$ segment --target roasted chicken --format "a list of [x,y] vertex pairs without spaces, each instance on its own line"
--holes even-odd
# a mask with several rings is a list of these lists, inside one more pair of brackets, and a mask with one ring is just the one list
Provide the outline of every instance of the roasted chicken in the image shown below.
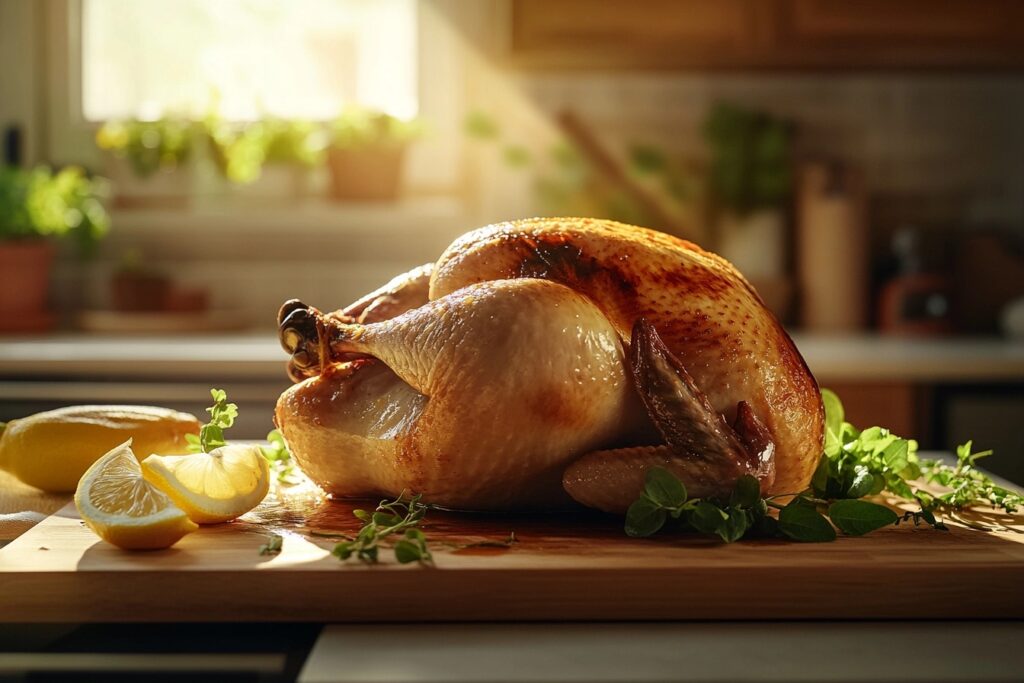
[[484,227],[458,238],[437,261],[400,276],[345,309],[326,314],[293,299],[282,307],[279,318],[281,343],[291,355],[289,374],[297,383],[279,398],[275,417],[302,469],[332,495],[352,497],[420,492],[427,503],[472,510],[535,509],[577,502],[611,512],[622,512],[639,495],[647,469],[663,466],[681,478],[693,496],[726,496],[740,475],[757,476],[764,493],[794,493],[806,487],[822,450],[823,410],[817,385],[791,340],[742,275],[726,261],[686,241],[643,228],[591,219],[533,219]]

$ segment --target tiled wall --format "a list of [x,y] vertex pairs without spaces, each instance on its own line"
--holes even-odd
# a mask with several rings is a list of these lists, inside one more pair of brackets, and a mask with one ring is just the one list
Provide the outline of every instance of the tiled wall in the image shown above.
[[801,76],[755,75],[573,74],[530,74],[519,77],[519,89],[545,112],[571,107],[614,142],[653,142],[690,157],[703,154],[699,126],[710,105],[721,100],[762,109],[793,120],[800,126],[800,154],[833,156],[858,163],[865,169],[869,192],[893,194],[956,195],[964,200],[965,219],[980,212],[987,219],[1024,223],[1024,76],[971,74],[951,76],[929,74],[887,75],[826,74]]
[[436,258],[455,237],[474,226],[457,201],[445,199],[420,199],[396,204],[333,205],[321,199],[294,205],[240,207],[232,210],[190,210],[147,215],[145,210],[117,211],[113,213],[114,229],[93,257],[82,260],[69,249],[60,261],[54,280],[53,298],[69,323],[76,310],[109,308],[111,279],[127,249],[142,252],[145,266],[170,276],[176,283],[208,289],[212,309],[235,311],[256,328],[272,329],[279,306],[287,299],[299,298],[326,311],[341,308],[399,273]]

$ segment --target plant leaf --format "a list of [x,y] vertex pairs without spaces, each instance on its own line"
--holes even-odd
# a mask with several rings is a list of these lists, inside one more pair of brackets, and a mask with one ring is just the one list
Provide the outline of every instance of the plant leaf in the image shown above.
[[628,509],[625,522],[625,531],[628,536],[640,538],[653,535],[663,527],[667,518],[667,511],[645,496],[641,496]]
[[423,556],[421,548],[411,541],[403,539],[398,541],[394,547],[395,556],[397,561],[402,564],[420,561]]
[[730,499],[730,505],[746,508],[752,508],[756,506],[759,500],[761,500],[760,484],[754,476],[748,475],[743,475],[738,479],[736,483]]
[[845,497],[853,499],[860,498],[870,494],[875,485],[875,478],[867,467],[859,465],[854,467],[854,478],[844,493]]
[[841,431],[845,416],[844,408],[837,394],[829,389],[822,389],[821,394],[825,412],[825,451],[830,455],[835,455],[842,448]]
[[716,531],[717,535],[726,543],[731,543],[741,539],[745,534],[750,525],[750,521],[745,511],[737,508],[733,508],[728,511],[727,517]]
[[779,511],[778,528],[784,535],[794,540],[805,542],[826,542],[835,540],[836,536],[835,530],[826,518],[811,507],[801,504],[791,504]]
[[687,493],[685,487],[681,481],[667,470],[657,467],[649,469],[646,473],[644,495],[657,505],[666,508],[673,508],[682,505],[687,500]]
[[710,534],[717,534],[719,530],[725,523],[728,517],[727,513],[717,506],[707,501],[701,501],[688,516],[687,520],[692,527],[699,532]]
[[883,527],[895,524],[899,518],[896,512],[885,506],[862,500],[849,499],[834,502],[829,508],[828,515],[832,522],[847,535],[860,536]]

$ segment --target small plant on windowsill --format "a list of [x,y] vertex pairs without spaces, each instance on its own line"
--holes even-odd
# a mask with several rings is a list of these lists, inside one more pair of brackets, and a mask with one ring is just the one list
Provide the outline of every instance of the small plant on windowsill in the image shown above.
[[393,200],[398,197],[406,150],[411,142],[422,136],[425,128],[418,119],[404,120],[384,113],[351,107],[330,125],[330,143],[327,160],[331,175],[331,193],[333,198],[343,200]]
[[183,118],[163,118],[153,121],[110,121],[101,126],[96,135],[97,146],[126,161],[138,177],[147,178],[162,170],[172,170],[185,164],[194,151],[197,123]]
[[144,121],[136,119],[106,122],[97,131],[95,138],[97,146],[106,153],[106,173],[111,178],[116,200],[120,204],[146,203],[175,206],[184,203],[198,183],[193,176],[194,162],[201,155],[202,125],[184,116],[167,116],[156,120]]
[[107,193],[107,183],[102,179],[89,177],[80,167],[68,167],[56,172],[44,167],[28,170],[12,167],[0,168],[0,270],[3,274],[3,285],[0,289],[0,331],[40,331],[50,328],[54,318],[47,310],[47,292],[54,255],[53,238],[74,237],[85,252],[109,230],[109,218],[103,203]]
[[242,123],[234,123],[210,116],[205,123],[205,128],[216,167],[224,179],[236,186],[250,185],[258,181],[269,171],[279,177],[276,184],[284,187],[290,196],[297,197],[306,193],[309,169],[321,165],[324,161],[327,135],[321,126],[308,121],[273,119]]
[[129,120],[105,123],[97,132],[96,141],[100,148],[110,153],[111,171],[120,202],[177,205],[195,196],[228,191],[229,187],[217,183],[217,178],[223,178],[230,186],[239,187],[255,183],[267,168],[282,169],[286,182],[278,182],[290,197],[303,193],[306,170],[323,162],[326,132],[311,122],[273,119],[245,122],[230,122],[212,113],[200,121],[179,117],[167,117],[152,121]]

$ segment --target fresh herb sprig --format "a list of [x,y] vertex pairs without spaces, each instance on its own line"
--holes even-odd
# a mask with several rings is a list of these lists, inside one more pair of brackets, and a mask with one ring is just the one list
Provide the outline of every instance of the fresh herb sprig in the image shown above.
[[[748,537],[784,537],[792,540],[818,542],[835,540],[837,529],[847,535],[857,536],[902,522],[925,523],[937,529],[947,528],[936,515],[955,513],[973,505],[986,504],[1010,513],[1024,505],[1024,495],[997,485],[975,466],[977,461],[992,451],[973,453],[971,441],[957,448],[958,465],[952,467],[940,461],[918,458],[916,441],[900,437],[879,426],[860,431],[846,421],[842,403],[834,392],[822,390],[826,421],[825,448],[808,490],[799,493],[762,497],[757,480],[748,476],[740,478],[728,500],[688,499],[684,485],[666,469],[652,468],[648,472],[643,493],[628,509],[625,528],[629,536],[644,537],[655,534],[671,519],[679,520],[682,528],[719,537],[725,543]],[[919,503],[920,509],[902,514],[862,498],[884,492]],[[947,491],[936,494],[920,486],[919,481],[943,486]],[[778,499],[791,498],[784,506]],[[769,509],[777,510],[777,516],[769,515]]]
[[276,533],[271,533],[267,538],[267,542],[259,547],[259,553],[261,556],[266,555],[277,555],[281,553],[283,546],[283,535]]
[[209,422],[201,427],[199,435],[187,434],[186,438],[191,452],[199,452],[208,453],[227,444],[224,438],[224,430],[231,427],[238,415],[238,408],[236,404],[227,402],[226,391],[214,388],[210,392],[214,402],[207,410],[211,417]]
[[957,447],[957,466],[951,466],[936,460],[921,459],[920,467],[924,480],[948,488],[946,492],[936,495],[920,490],[915,493],[925,509],[943,512],[955,512],[979,503],[985,503],[1009,513],[1014,513],[1024,505],[1024,495],[997,485],[974,465],[977,460],[992,454],[991,450],[972,453],[972,440]]
[[[791,494],[762,497],[758,481],[749,474],[740,478],[728,500],[688,498],[685,487],[674,475],[662,468],[653,468],[647,471],[643,495],[627,510],[625,529],[629,536],[646,537],[658,532],[671,519],[678,519],[683,529],[716,536],[727,544],[746,537],[781,538],[806,542],[832,541],[836,538],[836,528],[848,535],[860,535],[897,522],[898,515],[885,506],[863,500],[843,500],[832,502],[813,497],[809,492],[795,496]],[[785,505],[778,501],[785,496],[792,499]],[[778,511],[777,518],[770,514],[770,508]]]
[[288,484],[299,483],[299,479],[296,475],[296,467],[291,452],[280,430],[274,429],[267,436],[268,446],[261,447],[262,454],[269,462],[276,475],[278,482]]
[[[824,454],[812,480],[812,487],[816,495],[829,498],[852,499],[887,491],[901,498],[917,502],[922,507],[914,521],[924,520],[934,526],[939,524],[935,515],[953,514],[973,505],[984,504],[1012,513],[1024,505],[1024,495],[997,485],[975,466],[978,459],[991,455],[991,451],[972,453],[972,441],[957,447],[957,463],[954,467],[939,460],[918,458],[916,441],[899,437],[880,427],[872,427],[861,431],[845,420],[843,406],[837,395],[827,389],[822,391],[826,412],[826,429]],[[943,487],[948,491],[937,494],[920,486],[921,481]]]
[[368,564],[377,564],[382,541],[397,534],[402,537],[394,543],[393,550],[397,561],[402,564],[417,562],[428,565],[433,563],[433,557],[428,547],[426,538],[419,526],[427,511],[427,506],[420,503],[421,495],[416,495],[405,501],[404,493],[392,501],[382,500],[373,512],[359,509],[353,511],[353,515],[365,523],[354,538],[337,544],[331,553],[343,561],[354,557]]

